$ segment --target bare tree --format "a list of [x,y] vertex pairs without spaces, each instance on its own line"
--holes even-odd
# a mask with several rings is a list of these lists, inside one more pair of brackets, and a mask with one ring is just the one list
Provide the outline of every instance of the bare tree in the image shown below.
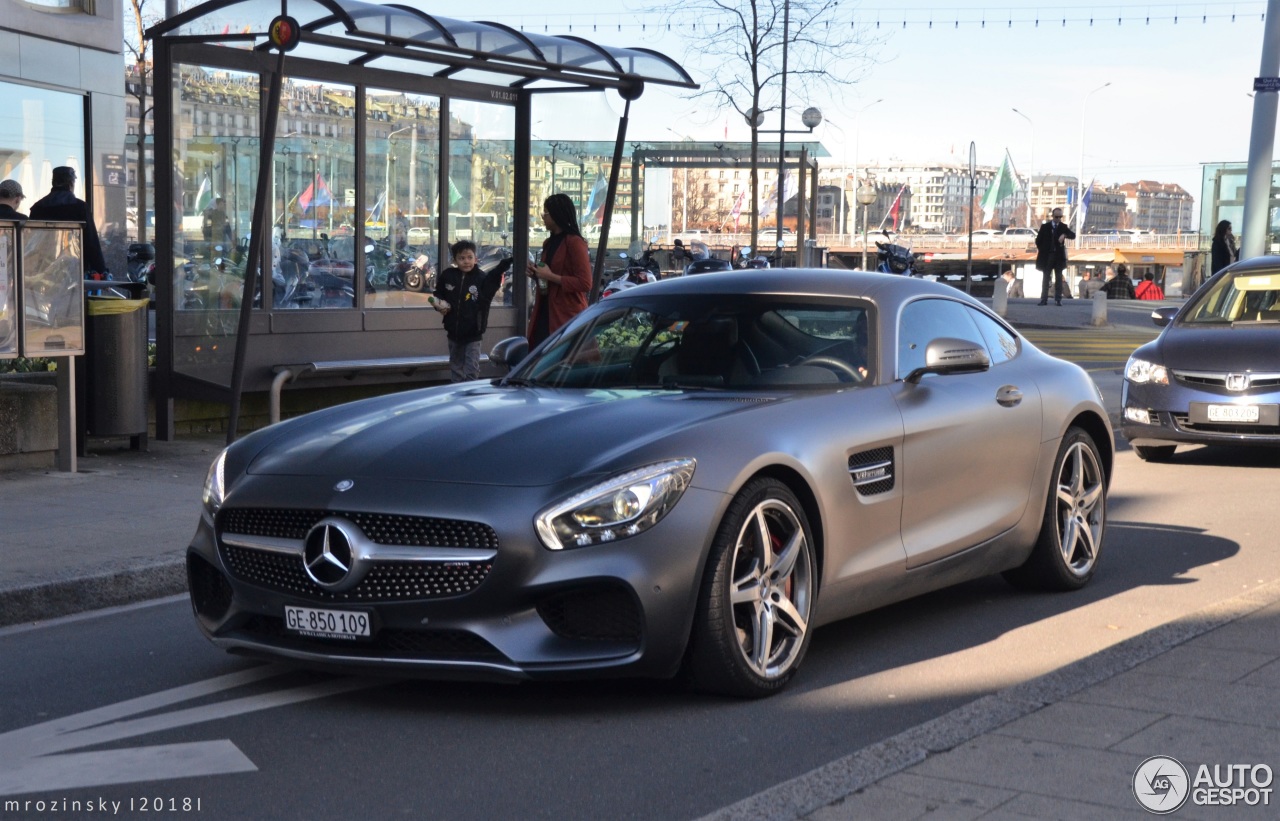
[[148,90],[152,81],[152,68],[149,44],[145,37],[145,31],[164,17],[147,10],[148,0],[127,0],[133,15],[133,28],[126,33],[124,44],[133,63],[132,81],[126,84],[127,92],[138,101],[138,128],[136,136],[137,145],[136,196],[137,207],[135,221],[138,242],[145,242],[147,238],[147,177],[146,145],[148,116],[152,108],[148,103]]
[[852,85],[869,65],[871,50],[882,42],[843,11],[839,0],[688,0],[667,14],[672,30],[681,32],[690,42],[685,62],[702,66],[706,74],[694,78],[702,87],[690,96],[709,101],[719,110],[732,109],[745,118],[751,127],[751,234],[754,247],[759,227],[759,188],[758,169],[760,134],[765,115],[797,99],[816,100],[819,90],[825,99],[838,87]]

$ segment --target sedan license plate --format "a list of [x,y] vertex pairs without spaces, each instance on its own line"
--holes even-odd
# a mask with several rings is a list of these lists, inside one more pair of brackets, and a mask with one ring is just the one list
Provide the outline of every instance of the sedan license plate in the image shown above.
[[1206,407],[1209,422],[1236,423],[1257,423],[1260,419],[1259,407],[1255,405],[1228,405],[1210,404]]
[[285,623],[288,630],[308,637],[356,640],[371,638],[371,616],[366,612],[307,608],[285,605]]

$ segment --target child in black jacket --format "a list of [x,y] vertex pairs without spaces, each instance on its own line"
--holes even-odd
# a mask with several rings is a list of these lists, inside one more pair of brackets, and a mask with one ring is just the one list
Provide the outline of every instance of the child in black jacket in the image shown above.
[[456,382],[478,379],[479,375],[479,360],[482,337],[486,329],[490,304],[501,286],[504,274],[511,267],[511,259],[505,259],[487,273],[478,268],[475,243],[462,239],[449,247],[454,266],[440,272],[432,299],[433,306],[443,315],[443,324],[447,334],[450,359],[451,381]]

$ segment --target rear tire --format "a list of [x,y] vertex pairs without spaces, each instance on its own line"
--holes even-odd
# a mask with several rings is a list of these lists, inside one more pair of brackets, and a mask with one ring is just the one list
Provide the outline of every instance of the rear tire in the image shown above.
[[1003,573],[1007,581],[1018,587],[1065,591],[1078,589],[1086,585],[1094,574],[1105,531],[1107,485],[1100,454],[1091,436],[1081,428],[1071,427],[1064,436],[1057,455],[1039,537],[1024,565]]
[[1147,462],[1168,462],[1173,456],[1176,450],[1176,446],[1138,446],[1136,445],[1132,448],[1140,459]]
[[811,632],[809,625],[816,595],[817,581],[811,534],[803,508],[787,486],[773,478],[759,478],[746,485],[733,500],[714,539],[702,585],[683,673],[694,689],[746,698],[761,698],[781,691],[795,674],[807,650]]

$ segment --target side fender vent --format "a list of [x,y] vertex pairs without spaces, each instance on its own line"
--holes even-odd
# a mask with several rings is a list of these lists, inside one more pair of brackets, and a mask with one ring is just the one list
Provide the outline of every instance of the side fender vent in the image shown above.
[[865,496],[886,492],[894,488],[894,464],[892,447],[882,447],[849,456],[848,469],[854,485],[860,495]]

